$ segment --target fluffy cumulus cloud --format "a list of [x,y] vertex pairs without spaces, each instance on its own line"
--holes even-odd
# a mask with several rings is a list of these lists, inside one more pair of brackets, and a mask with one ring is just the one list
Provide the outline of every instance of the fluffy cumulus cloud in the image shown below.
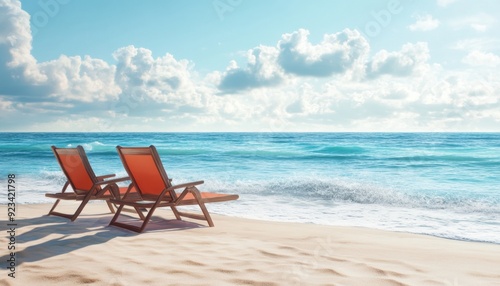
[[199,93],[208,93],[201,88],[194,88],[190,78],[190,63],[186,60],[176,60],[170,53],[154,59],[150,50],[130,46],[118,49],[113,55],[117,64],[113,64],[88,56],[70,56],[62,55],[58,58],[47,62],[37,62],[30,52],[32,48],[29,15],[21,9],[20,2],[15,0],[0,1],[0,74],[2,81],[0,88],[0,96],[2,110],[16,110],[29,116],[40,113],[56,115],[65,112],[70,112],[84,116],[93,112],[114,116],[119,113],[129,115],[134,111],[147,115],[149,109],[159,110],[171,108],[173,104],[180,107],[188,105],[198,109],[202,105]]
[[117,62],[115,79],[117,84],[121,87],[124,93],[134,96],[139,99],[144,100],[150,99],[157,102],[167,102],[168,97],[190,83],[189,61],[185,60],[176,60],[171,54],[167,54],[162,57],[154,58],[150,50],[143,48],[137,48],[133,46],[129,46],[116,50],[113,55]]
[[302,76],[315,76],[324,77],[342,73],[352,69],[357,65],[363,62],[369,50],[369,46],[366,40],[358,31],[347,29],[338,33],[325,35],[322,42],[316,45],[311,44],[308,39],[309,31],[302,29],[298,31],[290,34],[284,34],[278,45],[279,49],[279,54],[278,61],[280,65],[286,72]]
[[441,128],[447,126],[451,129],[458,129],[461,125],[469,130],[485,129],[495,130],[494,126],[498,124],[500,120],[500,100],[496,95],[500,89],[500,81],[495,77],[494,73],[478,73],[474,76],[465,72],[461,72],[454,74],[449,74],[429,80],[421,89],[421,98],[414,108],[420,115],[428,121],[441,122]]
[[215,93],[214,89],[202,80],[194,83],[192,72],[192,63],[187,60],[177,60],[171,53],[155,58],[151,50],[132,46],[128,46],[118,49],[113,53],[116,63],[115,83],[120,87],[121,91],[117,101],[113,101],[110,108],[113,116],[151,116],[155,117],[174,116],[185,113],[198,114],[205,108],[208,113],[213,108],[207,106],[208,102],[207,95]]
[[83,57],[77,56],[69,57],[62,54],[58,59],[38,64],[38,69],[46,78],[44,84],[51,87],[50,97],[55,97],[62,101],[93,102],[100,102],[115,98],[117,97],[121,90],[115,83],[114,79],[115,67],[100,59],[94,59],[88,56]]
[[0,93],[15,93],[17,88],[29,81],[37,83],[47,79],[38,70],[36,66],[36,60],[31,54],[31,35],[29,21],[29,14],[22,10],[20,2],[15,0],[0,1],[0,75],[4,79],[0,89]]
[[384,75],[388,75],[402,77],[424,72],[429,66],[428,61],[430,57],[427,44],[422,42],[414,44],[410,43],[404,45],[400,51],[391,52],[384,50],[379,51],[370,59],[368,58],[369,48],[368,42],[358,31],[347,29],[338,33],[324,35],[322,42],[315,45],[308,40],[309,31],[301,29],[293,33],[284,34],[276,47],[261,46],[248,51],[248,64],[244,69],[237,66],[236,62],[232,62],[225,72],[221,74],[219,88],[224,91],[234,92],[247,90],[255,88],[275,86],[291,78],[329,78],[341,75],[353,80],[363,78],[372,79]]
[[235,92],[260,87],[273,86],[279,84],[283,79],[283,73],[279,66],[276,65],[276,61],[278,54],[278,50],[273,47],[259,46],[259,47],[252,49],[247,52],[247,59],[248,63],[245,68],[240,68],[235,61],[232,61],[223,75],[220,81],[219,88],[225,92]]
[[414,23],[408,26],[408,28],[412,31],[428,31],[436,29],[440,24],[440,20],[434,19],[431,15],[427,14],[426,15],[422,15],[416,16],[417,21]]
[[283,35],[276,47],[260,46],[248,51],[247,56],[247,67],[239,68],[236,62],[232,62],[227,69],[221,76],[219,87],[222,91],[232,92],[262,87],[274,86],[280,84],[289,76],[328,77],[337,74],[343,74],[361,71],[369,50],[368,42],[358,31],[347,29],[338,33],[324,35],[322,42],[316,45],[312,44],[308,39],[309,31],[301,29],[295,32]]
[[500,66],[500,56],[497,55],[493,53],[484,52],[476,50],[469,52],[461,61],[465,63],[472,66],[477,66],[496,67]]
[[402,76],[408,76],[417,73],[421,73],[429,67],[428,60],[430,58],[429,51],[427,44],[422,42],[414,44],[405,44],[400,51],[394,52],[389,52],[385,50],[382,50],[376,53],[373,58],[368,64],[367,71],[367,77],[372,78],[383,75]]
[[0,87],[0,93],[10,96],[23,97],[32,97],[31,101],[38,101],[49,100],[54,97],[61,101],[80,101],[84,102],[101,101],[117,95],[120,90],[114,83],[114,67],[99,59],[93,59],[87,56],[82,59],[80,56],[70,57],[64,55],[53,61],[38,63],[31,53],[31,44],[32,38],[30,30],[29,15],[21,9],[19,1],[10,0],[0,2],[1,27],[0,32],[0,74],[6,84]]
[[498,131],[500,124],[500,81],[496,70],[500,64],[495,42],[483,38],[457,43],[455,48],[467,52],[461,63],[474,68],[458,71],[444,70],[440,65],[430,62],[430,52],[426,42],[406,43],[399,49],[370,51],[369,43],[358,31],[349,29],[325,35],[317,44],[309,41],[309,31],[302,29],[284,34],[271,46],[261,45],[247,50],[245,63],[230,62],[226,70],[209,72],[205,77],[199,75],[191,61],[177,58],[169,53],[153,57],[153,51],[144,48],[131,46],[119,48],[113,53],[114,62],[78,55],[73,56],[63,55],[51,61],[39,62],[32,56],[29,15],[22,10],[18,0],[0,0],[0,112],[1,130],[51,131],[265,131],[402,131],[481,130]]

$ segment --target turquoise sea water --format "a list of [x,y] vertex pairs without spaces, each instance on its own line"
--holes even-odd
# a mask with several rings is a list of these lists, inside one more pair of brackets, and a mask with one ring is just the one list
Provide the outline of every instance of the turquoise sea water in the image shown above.
[[[54,201],[44,197],[44,193],[59,191],[64,182],[64,177],[50,149],[51,144],[60,147],[83,145],[96,174],[116,173],[119,177],[126,175],[116,151],[116,145],[131,146],[156,145],[167,171],[176,183],[198,180],[204,180],[201,190],[240,194],[240,199],[234,202],[209,205],[210,212],[250,218],[335,225],[349,225],[427,234],[454,239],[500,243],[500,133],[0,133],[0,167],[3,183],[10,172],[17,176],[17,203],[37,203]],[[6,186],[0,192],[0,203],[7,204]]]

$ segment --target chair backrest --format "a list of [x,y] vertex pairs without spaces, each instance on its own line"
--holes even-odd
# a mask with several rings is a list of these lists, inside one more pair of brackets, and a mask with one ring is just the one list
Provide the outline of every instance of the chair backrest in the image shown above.
[[[123,165],[136,188],[142,195],[149,195],[156,196],[160,195],[162,191],[171,186],[170,182],[162,164],[161,160],[155,147],[152,145],[148,147],[125,147],[117,146],[118,153],[122,161]],[[175,191],[171,191],[165,194],[165,199],[168,200],[177,198]]]
[[53,152],[63,172],[67,178],[74,191],[78,194],[85,193],[91,190],[97,179],[91,167],[83,147],[79,145],[75,148],[59,148],[52,146]]

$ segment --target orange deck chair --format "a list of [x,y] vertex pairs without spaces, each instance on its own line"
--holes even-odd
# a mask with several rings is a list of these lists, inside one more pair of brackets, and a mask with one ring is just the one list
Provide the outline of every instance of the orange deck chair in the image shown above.
[[[137,194],[130,195],[126,194],[122,199],[113,199],[110,201],[120,206],[109,224],[138,232],[142,232],[151,218],[154,212],[157,207],[170,207],[178,221],[183,217],[201,220],[206,220],[210,227],[214,226],[213,222],[207,209],[205,203],[229,201],[238,199],[239,196],[235,194],[219,194],[215,193],[201,192],[197,189],[197,185],[203,184],[203,181],[199,181],[176,185],[172,185],[165,171],[155,146],[145,147],[125,147],[117,146],[118,153],[135,189],[137,190]],[[144,209],[148,210],[145,218],[140,226],[137,226],[117,221],[124,206],[129,206],[139,209]],[[197,205],[200,207],[202,214],[181,212],[176,207],[185,205]],[[179,193],[175,192],[178,189],[184,189]]]
[[[131,191],[132,185],[128,187],[118,187],[117,182],[131,180],[127,177],[108,179],[115,176],[115,174],[96,176],[91,167],[85,152],[82,146],[78,146],[75,148],[58,148],[53,146],[51,147],[60,166],[67,179],[60,193],[48,193],[44,196],[57,199],[50,211],[48,215],[55,215],[67,218],[73,221],[77,218],[89,200],[105,200],[111,212],[115,212],[110,201],[111,198],[119,198],[120,195]],[[54,211],[60,200],[67,200],[82,201],[74,214],[66,214]],[[73,192],[67,192],[68,185],[72,187]],[[139,215],[143,214],[136,209]]]

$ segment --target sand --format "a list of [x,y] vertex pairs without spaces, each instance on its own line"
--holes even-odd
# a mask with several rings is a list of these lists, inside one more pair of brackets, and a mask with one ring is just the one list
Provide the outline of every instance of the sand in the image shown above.
[[[93,203],[88,205],[75,223],[61,217],[45,216],[51,205],[17,205],[15,237],[15,278],[9,277],[10,270],[6,267],[10,254],[9,245],[10,235],[6,220],[7,208],[4,204],[1,208],[2,216],[1,230],[2,266],[0,285],[244,285],[479,285],[500,285],[500,245],[450,240],[429,236],[353,227],[341,227],[306,224],[262,221],[214,215],[215,227],[211,228],[205,224],[173,220],[172,212],[160,208],[144,233],[139,234],[108,225],[112,216],[103,203]],[[64,207],[76,207],[72,203]]]

